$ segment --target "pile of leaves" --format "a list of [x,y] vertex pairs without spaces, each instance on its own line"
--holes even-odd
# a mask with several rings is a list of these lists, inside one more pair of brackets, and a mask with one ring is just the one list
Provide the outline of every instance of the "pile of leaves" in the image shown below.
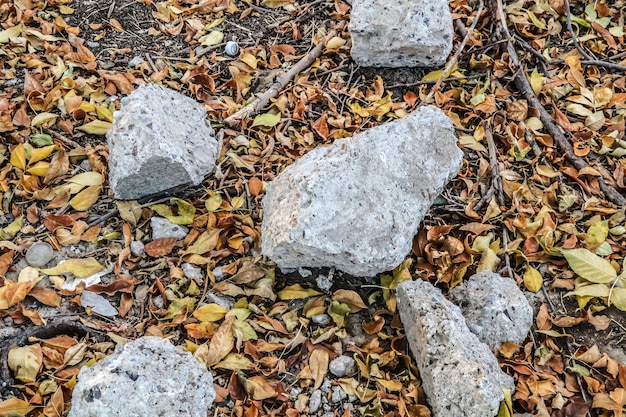
[[[519,0],[509,4],[450,1],[457,28],[457,62],[447,71],[361,69],[350,61],[349,5],[341,1],[248,0],[132,1],[91,5],[87,2],[18,0],[0,4],[0,194],[0,316],[7,327],[33,336],[2,348],[2,375],[13,383],[1,390],[0,415],[61,416],[68,410],[78,371],[112,353],[114,345],[144,335],[164,336],[191,352],[216,374],[217,413],[245,416],[308,414],[309,396],[329,379],[352,397],[336,414],[374,416],[430,416],[417,368],[408,353],[396,307],[394,288],[403,280],[427,279],[447,292],[477,271],[492,270],[515,279],[522,288],[536,294],[537,321],[524,345],[504,344],[497,354],[504,371],[515,377],[516,391],[502,404],[501,417],[524,411],[543,416],[622,415],[626,401],[626,368],[604,351],[620,344],[626,330],[625,211],[607,187],[624,197],[626,98],[624,8],[615,2],[569,2],[565,0]],[[266,186],[283,168],[313,148],[403,116],[418,107],[431,92],[432,104],[442,108],[454,121],[465,156],[463,168],[435,204],[414,241],[412,254],[395,271],[376,277],[375,285],[344,286],[337,271],[312,271],[336,278],[334,291],[318,289],[312,280],[282,275],[271,262],[259,255],[261,200]],[[199,100],[225,141],[215,174],[201,185],[155,201],[114,201],[107,185],[108,152],[104,138],[122,98],[147,81],[162,84]],[[262,112],[234,127],[223,122],[322,41],[323,54],[282,90]],[[47,268],[29,267],[23,259],[28,247],[45,240],[66,260]],[[185,239],[150,239],[150,219],[158,215],[191,230]],[[328,363],[342,353],[354,357],[359,370],[339,379],[328,373]],[[572,146],[571,154],[558,141],[532,97],[538,100]],[[72,319],[83,331],[52,334],[60,319]],[[496,39],[499,5],[511,39]],[[225,55],[223,45],[236,38],[241,49],[236,57]],[[130,251],[133,241],[145,243],[144,255]],[[531,88],[524,93],[517,82],[521,73]],[[84,306],[85,289],[99,302]],[[312,320],[327,313],[328,321]]]

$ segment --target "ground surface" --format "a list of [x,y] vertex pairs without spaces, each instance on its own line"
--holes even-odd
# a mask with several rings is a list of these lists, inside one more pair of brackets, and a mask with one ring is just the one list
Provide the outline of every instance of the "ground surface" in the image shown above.
[[[217,374],[217,415],[295,415],[311,413],[310,396],[319,388],[328,399],[318,413],[335,409],[337,414],[420,416],[430,415],[395,307],[393,288],[403,279],[428,279],[446,292],[479,269],[492,269],[515,279],[535,303],[537,318],[531,335],[522,346],[505,345],[498,353],[503,370],[516,379],[512,411],[544,416],[621,415],[626,401],[626,356],[622,348],[626,327],[623,281],[624,239],[624,124],[626,93],[623,1],[573,2],[569,16],[565,0],[519,0],[504,9],[516,61],[498,29],[497,1],[486,4],[455,68],[436,89],[432,102],[453,117],[465,155],[464,166],[428,214],[409,259],[394,271],[365,281],[323,269],[283,275],[259,255],[260,205],[265,182],[310,149],[407,114],[426,97],[443,73],[411,69],[362,69],[350,60],[349,5],[340,1],[265,0],[251,3],[237,0],[177,1],[14,1],[0,5],[0,189],[1,194],[0,295],[1,378],[0,415],[59,416],[67,412],[79,367],[112,352],[114,344],[143,335],[163,335],[193,352]],[[223,129],[224,145],[219,161],[219,176],[157,202],[115,202],[106,184],[108,150],[103,136],[122,97],[144,82],[158,82],[203,102],[216,129]],[[288,85],[262,113],[281,114],[268,126],[253,126],[253,118],[232,129],[221,122],[323,40],[328,42],[320,58]],[[150,247],[139,257],[129,251],[131,240],[149,242],[151,216],[176,216],[193,232],[178,244]],[[62,287],[77,276],[88,276],[103,269],[109,272],[88,289],[116,308],[118,315],[107,318],[81,305],[79,291]],[[71,269],[39,271],[26,266],[24,252],[36,241],[48,241],[57,251],[48,269],[64,259],[76,259]],[[456,24],[455,52],[476,18],[479,2],[454,0],[450,4]],[[339,379],[328,373],[328,362],[342,352],[357,358],[357,373]],[[234,58],[225,55],[223,45],[228,40],[238,41],[242,53]],[[189,252],[202,232],[213,237],[194,253]],[[353,397],[331,399],[331,382]],[[569,150],[549,126],[551,118],[569,145]],[[514,77],[524,77],[533,87],[525,93]],[[542,115],[532,102],[533,95],[548,111]]]

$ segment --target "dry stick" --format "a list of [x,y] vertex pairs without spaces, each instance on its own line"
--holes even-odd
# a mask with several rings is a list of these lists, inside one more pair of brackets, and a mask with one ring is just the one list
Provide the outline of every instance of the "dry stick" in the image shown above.
[[336,31],[332,31],[327,35],[326,40],[321,41],[308,53],[285,73],[279,76],[273,84],[264,92],[247,105],[225,119],[224,122],[231,127],[236,127],[240,124],[240,120],[249,117],[253,114],[258,112],[266,106],[272,98],[276,97],[294,77],[314,63],[317,58],[321,55],[327,41],[335,36]]
[[481,0],[475,17],[461,44],[455,53],[446,66],[444,70],[439,78],[429,93],[421,103],[416,107],[418,108],[428,103],[428,102],[434,95],[439,89],[445,78],[451,70],[454,65],[457,61],[459,57],[466,45],[469,39],[472,35],[475,28],[479,20],[484,7],[484,2]]
[[566,15],[567,28],[569,32],[575,47],[582,54],[585,59],[590,60],[594,60],[594,58],[590,55],[583,49],[579,43],[576,35],[573,29],[571,19],[571,12],[570,7],[569,0],[564,0],[565,11]]
[[498,204],[502,206],[505,204],[504,193],[502,187],[502,180],[499,171],[497,156],[497,151],[494,140],[491,128],[487,122],[485,121],[483,125],[485,131],[485,135],[487,140],[490,158],[491,171],[492,183],[496,190],[496,195],[498,200]]
[[[491,11],[495,14],[496,34],[497,37],[503,37],[507,39],[507,51],[516,70],[514,80],[518,89],[524,96],[531,106],[537,109],[540,114],[540,119],[547,131],[556,141],[558,145],[565,154],[566,159],[578,170],[589,167],[588,163],[582,158],[575,154],[573,147],[565,135],[562,133],[554,119],[541,103],[537,96],[534,92],[522,68],[519,57],[514,46],[513,40],[506,26],[506,18],[503,11],[501,0],[489,0],[491,4]],[[626,198],[613,187],[605,182],[604,178],[597,177],[598,182],[602,191],[608,200],[617,205],[622,206],[626,205]]]

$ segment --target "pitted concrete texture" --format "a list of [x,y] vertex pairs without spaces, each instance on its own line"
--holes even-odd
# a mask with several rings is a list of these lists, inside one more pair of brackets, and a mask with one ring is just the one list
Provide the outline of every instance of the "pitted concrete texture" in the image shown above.
[[134,417],[175,416],[205,417],[215,398],[212,375],[203,364],[196,361],[191,354],[178,349],[166,339],[155,337],[142,337],[132,342],[116,347],[115,353],[90,367],[86,366],[82,367],[78,376],[78,382],[74,389],[69,417]]
[[137,199],[189,183],[198,184],[213,170],[220,149],[214,132],[206,118],[206,112],[203,106],[195,101],[173,90],[151,84],[139,88],[123,99],[120,111],[115,112],[113,124],[107,133],[109,152],[109,184],[117,199]]
[[450,293],[450,300],[461,308],[469,329],[484,343],[492,349],[496,349],[506,342],[522,344],[528,334],[532,325],[533,315],[532,307],[513,279],[505,278],[488,270],[474,275],[468,280],[453,289]]
[[398,309],[405,328],[406,337],[418,367],[424,390],[435,417],[493,417],[497,415],[500,403],[504,398],[502,388],[514,389],[514,382],[511,377],[502,372],[496,359],[487,345],[483,344],[468,328],[460,309],[445,298],[441,291],[426,281],[403,281],[397,288]]
[[353,0],[349,29],[352,40],[351,57],[360,65],[368,67],[435,67],[444,65],[452,49],[453,33],[453,23],[447,0]]
[[368,130],[349,138],[337,140],[330,146],[316,148],[285,169],[269,184],[263,202],[264,216],[262,226],[262,252],[284,269],[296,269],[302,267],[333,267],[355,276],[372,276],[392,269],[401,263],[410,250],[412,240],[425,213],[448,181],[456,175],[462,161],[462,153],[458,146],[452,122],[442,111],[431,105],[420,109],[403,118]]

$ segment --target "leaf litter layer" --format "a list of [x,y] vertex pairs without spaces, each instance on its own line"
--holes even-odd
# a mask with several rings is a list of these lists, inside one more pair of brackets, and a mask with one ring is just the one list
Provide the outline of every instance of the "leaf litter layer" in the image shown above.
[[[536,324],[524,345],[506,344],[497,352],[502,369],[516,379],[516,392],[501,408],[500,416],[524,412],[545,416],[621,415],[625,404],[626,372],[620,344],[625,333],[624,254],[624,122],[626,91],[623,7],[613,2],[526,1],[481,3],[452,0],[456,32],[454,61],[438,71],[360,69],[350,61],[349,5],[340,1],[295,2],[288,0],[239,1],[89,2],[19,0],[0,5],[0,135],[1,234],[0,295],[2,377],[12,384],[1,387],[0,414],[60,416],[68,410],[78,370],[112,353],[115,344],[144,335],[161,335],[186,348],[216,373],[217,413],[242,416],[308,414],[309,396],[329,379],[351,396],[333,405],[339,415],[430,416],[415,364],[409,356],[395,302],[395,287],[405,279],[428,279],[446,292],[479,270],[499,271],[536,295]],[[364,282],[331,270],[285,275],[258,254],[261,214],[258,207],[266,186],[283,168],[313,148],[405,115],[427,98],[453,118],[465,156],[464,166],[431,210],[414,242],[412,255],[394,271]],[[114,201],[106,181],[108,153],[103,137],[122,98],[144,82],[158,82],[203,102],[214,127],[225,136],[216,174],[199,186],[141,201]],[[232,125],[223,123],[321,43],[320,53],[257,113]],[[151,217],[164,217],[191,230],[184,239],[149,239]],[[22,256],[35,241],[47,241],[58,253],[46,269],[28,267]],[[341,353],[355,357],[358,371],[338,378],[328,372],[328,363]],[[222,48],[229,39],[239,42],[240,54],[229,58]],[[133,241],[145,242],[144,255],[130,250]],[[331,288],[322,285],[319,275],[335,280]],[[99,300],[86,306],[85,289]]]

